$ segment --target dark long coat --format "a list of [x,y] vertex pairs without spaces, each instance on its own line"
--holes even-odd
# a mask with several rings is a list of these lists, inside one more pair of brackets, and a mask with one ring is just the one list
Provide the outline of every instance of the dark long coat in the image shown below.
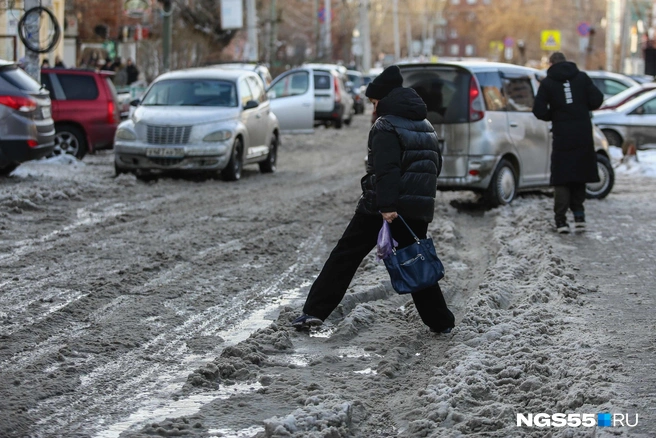
[[542,80],[534,103],[533,112],[538,119],[552,122],[553,144],[551,159],[551,185],[563,185],[569,183],[599,182],[590,111],[600,108],[604,98],[603,94],[593,83],[591,79],[572,62],[561,62],[552,65],[547,72],[547,77]]

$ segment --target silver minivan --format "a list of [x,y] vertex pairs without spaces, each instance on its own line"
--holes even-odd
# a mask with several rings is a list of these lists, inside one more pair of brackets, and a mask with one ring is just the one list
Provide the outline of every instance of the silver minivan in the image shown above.
[[[538,120],[532,113],[533,103],[543,72],[531,68],[501,63],[464,61],[451,63],[417,64],[399,65],[404,79],[403,86],[415,89],[427,105],[428,119],[433,125],[440,139],[444,163],[438,181],[438,190],[470,190],[481,193],[488,202],[495,206],[511,203],[518,191],[549,186],[551,145],[550,123]],[[602,198],[608,195],[614,183],[614,175],[608,152],[608,144],[603,134],[595,126],[594,135],[600,183],[588,184],[587,193],[589,198]]]

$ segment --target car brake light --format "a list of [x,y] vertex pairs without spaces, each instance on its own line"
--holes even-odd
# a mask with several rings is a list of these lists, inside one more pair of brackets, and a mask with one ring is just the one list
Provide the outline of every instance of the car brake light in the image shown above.
[[483,100],[478,88],[478,85],[474,76],[472,76],[470,82],[469,99],[470,117],[470,121],[476,121],[480,120],[484,118],[484,107]]
[[28,147],[32,148],[38,146],[38,142],[36,140],[30,139],[31,140],[27,140]]
[[12,108],[21,112],[30,112],[36,110],[38,104],[33,100],[29,98],[18,96],[0,96],[0,104]]
[[113,101],[109,101],[108,103],[107,112],[108,110],[107,116],[107,120],[109,124],[114,124],[116,123],[115,110],[115,106]]
[[335,102],[339,103],[340,101],[341,103],[341,97],[338,82],[338,80],[335,76],[334,78],[335,97]]

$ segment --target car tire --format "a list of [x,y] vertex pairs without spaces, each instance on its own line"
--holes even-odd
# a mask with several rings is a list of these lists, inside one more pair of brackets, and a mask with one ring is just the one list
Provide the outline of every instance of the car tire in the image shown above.
[[606,138],[609,144],[609,146],[614,146],[619,147],[621,148],[623,140],[619,133],[613,130],[607,129],[606,130],[602,130],[602,131]]
[[599,176],[601,181],[597,183],[588,183],[586,186],[586,198],[591,199],[603,199],[610,193],[614,185],[614,171],[611,162],[606,156],[597,153],[597,165]]
[[221,171],[221,176],[224,181],[238,181],[241,177],[243,166],[243,143],[241,138],[237,137],[233,146],[230,160],[226,168]]
[[74,156],[79,159],[82,159],[85,155],[87,151],[87,143],[85,134],[79,127],[72,125],[63,124],[59,125],[56,125],[55,148],[52,155],[69,154]]
[[348,119],[344,120],[344,124],[347,126],[350,126],[352,121],[353,115],[353,113],[352,112]]
[[510,204],[515,197],[517,192],[517,173],[513,165],[506,160],[502,159],[499,163],[491,179],[490,184],[484,195],[485,200],[493,207]]
[[18,164],[12,163],[0,168],[0,176],[7,176],[19,166]]
[[259,168],[262,173],[274,173],[276,169],[277,165],[277,160],[278,140],[277,136],[274,134],[271,141],[269,152],[265,161],[259,163]]
[[341,129],[342,127],[343,122],[341,118],[333,120],[333,123],[332,123],[336,130],[337,129]]

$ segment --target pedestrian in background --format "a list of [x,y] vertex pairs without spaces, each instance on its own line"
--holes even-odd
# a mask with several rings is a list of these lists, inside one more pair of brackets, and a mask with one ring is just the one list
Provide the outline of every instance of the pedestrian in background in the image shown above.
[[126,68],[127,78],[127,85],[130,85],[138,80],[139,72],[138,68],[134,65],[132,59],[128,57],[127,62]]
[[552,122],[553,144],[551,158],[551,170],[550,183],[554,188],[554,208],[556,228],[559,233],[570,233],[570,228],[567,219],[567,211],[571,210],[574,217],[574,226],[576,231],[585,231],[585,218],[584,203],[586,195],[586,183],[600,181],[597,168],[597,161],[593,137],[593,128],[590,112],[600,107],[604,98],[603,94],[593,83],[586,73],[580,71],[574,62],[568,62],[562,52],[554,52],[549,59],[551,65],[547,71],[547,77],[541,81],[533,107],[533,114],[539,119]]
[[[401,248],[413,244],[415,240],[401,220],[395,220],[400,214],[420,239],[426,238],[428,224],[433,220],[437,182],[442,163],[437,136],[431,123],[426,120],[427,112],[425,103],[413,89],[402,87],[403,78],[398,67],[393,65],[386,69],[369,84],[365,94],[372,102],[378,118],[369,132],[367,173],[361,180],[362,194],[357,205],[355,214],[311,287],[301,315],[291,323],[298,330],[321,324],[341,302],[351,281],[362,261],[376,245],[383,219],[389,223],[392,235]],[[423,322],[434,332],[449,333],[456,320],[444,300],[439,284],[412,294],[415,306]]]
[[46,58],[42,60],[41,68],[50,68],[49,60]]
[[66,68],[66,67],[62,60],[59,56],[56,56],[55,59],[55,63],[54,67],[57,68]]

